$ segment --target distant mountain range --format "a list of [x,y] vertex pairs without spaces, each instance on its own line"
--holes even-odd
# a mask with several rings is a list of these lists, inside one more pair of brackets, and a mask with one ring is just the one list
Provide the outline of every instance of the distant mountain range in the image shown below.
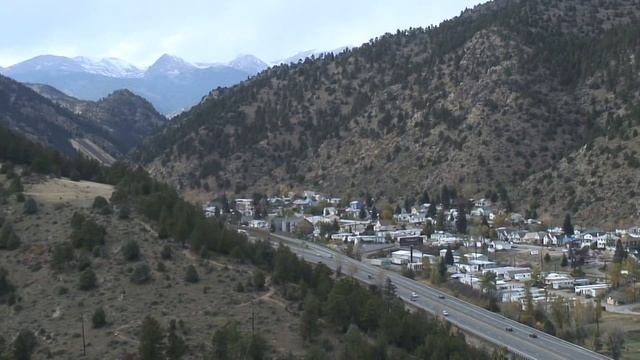
[[[274,65],[293,63],[312,55],[320,55],[324,51],[309,50],[284,59],[267,63],[252,55],[242,55],[227,63],[192,63],[175,56],[164,54],[145,70],[123,60],[115,58],[92,59],[85,57],[68,57],[52,55],[41,55],[0,70],[1,74],[25,83],[37,83],[50,85],[70,96],[84,100],[96,101],[119,89],[127,89],[151,102],[158,111],[170,116],[181,112],[200,102],[212,89],[234,85]],[[338,49],[333,52],[343,51]]]
[[22,82],[31,83],[40,83],[50,85],[77,99],[96,101],[119,89],[127,89],[147,99],[163,114],[176,114],[196,104],[211,90],[220,86],[230,86],[248,78],[269,65],[256,58],[246,55],[236,59],[231,64],[193,64],[177,57],[165,54],[147,69],[141,69],[120,59],[110,58],[95,60],[84,57],[69,58],[61,56],[47,55],[38,56],[1,70],[2,74]]

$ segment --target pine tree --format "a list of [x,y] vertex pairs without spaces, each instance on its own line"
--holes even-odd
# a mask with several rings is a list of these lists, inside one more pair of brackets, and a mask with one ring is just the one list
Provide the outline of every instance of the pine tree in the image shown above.
[[92,324],[94,328],[100,328],[106,325],[106,315],[104,310],[101,306],[100,308],[96,309],[93,314],[92,317]]
[[161,327],[157,320],[149,316],[146,316],[142,324],[141,335],[140,335],[138,351],[139,355],[142,360],[153,360],[162,358],[163,350],[163,332]]
[[136,241],[134,240],[129,240],[123,245],[122,250],[122,252],[123,256],[126,261],[133,261],[138,259],[140,255],[140,252],[139,247]]
[[459,211],[458,215],[456,219],[456,228],[458,233],[462,234],[466,234],[467,232],[467,223],[466,214],[465,214],[463,209],[459,209]]
[[448,265],[453,265],[454,263],[454,257],[450,245],[447,245],[447,250],[445,254],[444,261],[445,264]]
[[571,217],[570,214],[566,214],[564,220],[563,226],[563,230],[566,236],[573,236],[574,234],[574,228],[571,221]]
[[627,257],[627,253],[623,246],[621,239],[617,240],[613,258],[613,262],[619,264]]
[[303,340],[308,341],[310,340],[319,333],[318,322],[317,324],[320,314],[320,303],[314,295],[310,294],[305,298],[303,312],[301,319],[301,329],[300,329]]
[[171,320],[169,328],[167,338],[167,347],[165,353],[167,359],[172,360],[176,360],[181,358],[185,354],[186,350],[186,345],[184,341],[181,337],[176,334],[175,320]]
[[444,231],[445,229],[445,217],[444,210],[442,209],[438,212],[436,222],[436,230],[440,231]]
[[185,281],[191,283],[195,283],[199,281],[199,276],[196,269],[193,265],[189,265],[186,270],[185,275]]
[[23,205],[23,213],[27,215],[29,215],[36,214],[38,210],[38,206],[36,202],[33,198],[29,197],[25,202]]

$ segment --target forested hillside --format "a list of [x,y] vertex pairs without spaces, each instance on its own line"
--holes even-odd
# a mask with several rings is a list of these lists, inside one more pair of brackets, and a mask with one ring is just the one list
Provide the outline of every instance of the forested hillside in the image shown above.
[[344,196],[370,192],[379,201],[394,203],[427,190],[434,190],[446,185],[467,198],[501,193],[501,202],[517,211],[533,210],[545,218],[571,211],[578,220],[588,219],[602,224],[629,220],[634,213],[639,173],[637,164],[638,86],[640,42],[640,0],[536,1],[494,1],[477,7],[435,27],[412,29],[384,35],[350,51],[272,68],[251,80],[231,88],[212,91],[204,102],[186,113],[150,141],[136,155],[156,177],[171,182],[196,199],[213,192],[273,192],[289,188],[311,188]]
[[7,77],[0,76],[0,125],[7,127],[39,143],[56,149],[67,155],[75,155],[79,152],[104,163],[109,164],[120,158],[164,123],[166,119],[161,115],[144,99],[125,90],[118,91],[97,102],[82,101],[68,96],[49,86],[32,84],[28,87]]
[[30,88],[59,105],[71,111],[75,114],[91,120],[104,129],[112,136],[115,145],[119,154],[125,154],[136,146],[141,144],[145,138],[151,135],[166,122],[166,118],[157,112],[147,100],[125,89],[115,91],[107,96],[96,101],[90,101],[80,100],[65,94],[50,86],[41,84],[25,84]]

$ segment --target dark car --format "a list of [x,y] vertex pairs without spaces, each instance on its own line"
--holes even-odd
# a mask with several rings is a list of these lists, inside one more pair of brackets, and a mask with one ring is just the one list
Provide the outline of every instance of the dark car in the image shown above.
[[529,337],[533,338],[537,338],[537,334],[533,333],[531,333],[530,332]]
[[511,327],[506,327],[506,329],[505,330],[509,332],[513,332],[513,328]]
[[443,295],[438,295],[438,298],[441,299],[445,299],[445,296]]

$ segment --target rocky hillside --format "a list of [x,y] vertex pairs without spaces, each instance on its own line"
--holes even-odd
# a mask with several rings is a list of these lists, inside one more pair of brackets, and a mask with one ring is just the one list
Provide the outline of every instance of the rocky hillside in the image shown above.
[[273,67],[251,80],[231,88],[213,91],[202,103],[180,117],[139,151],[135,159],[142,161],[155,176],[176,185],[195,198],[209,197],[210,191],[243,193],[310,188],[345,196],[369,192],[380,201],[393,203],[426,190],[433,191],[445,185],[470,198],[500,192],[503,202],[522,212],[532,207],[544,218],[570,212],[579,220],[590,220],[597,224],[632,222],[636,206],[617,206],[617,202],[635,203],[638,174],[635,138],[638,117],[638,73],[640,0],[494,1],[477,7],[435,27],[411,29],[381,36],[353,50],[335,56],[330,54],[298,64]]
[[117,146],[119,153],[126,153],[139,144],[165,123],[166,118],[157,112],[147,100],[127,90],[118,90],[95,102],[80,100],[67,95],[49,85],[35,84],[26,85],[48,99],[80,116],[90,119],[109,132],[117,142]]
[[164,117],[157,113],[150,104],[143,99],[127,91],[118,91],[97,102],[81,101],[66,95],[53,88],[43,85],[30,85],[30,88],[9,78],[0,76],[0,124],[20,133],[35,141],[54,148],[70,156],[81,152],[103,163],[111,163],[120,158],[133,147],[141,143],[143,138],[147,136],[165,121]]

